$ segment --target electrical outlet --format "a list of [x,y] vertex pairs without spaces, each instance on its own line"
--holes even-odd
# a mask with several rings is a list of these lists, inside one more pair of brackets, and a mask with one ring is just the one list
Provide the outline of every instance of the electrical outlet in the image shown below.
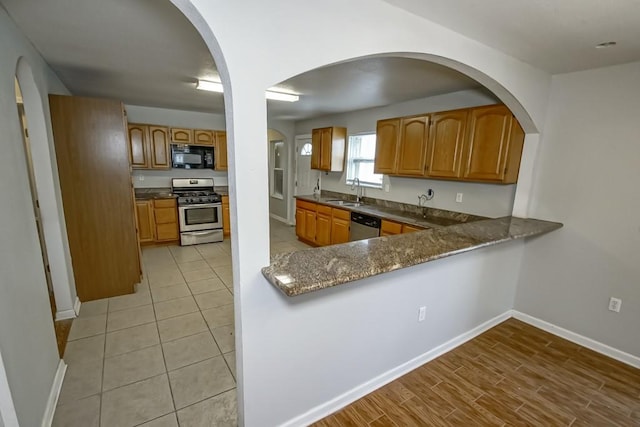
[[426,308],[427,307],[423,306],[419,308],[419,312],[418,321],[421,322],[425,320],[426,314]]
[[384,190],[385,192],[389,192],[390,190],[390,186],[388,183],[384,185]]
[[143,175],[139,175],[138,178],[139,181],[144,181],[144,177]]
[[462,203],[463,199],[463,193],[457,193],[456,196],[456,202],[458,203]]
[[611,297],[610,299],[609,306],[609,310],[615,312],[620,312],[621,308],[622,300],[618,298]]

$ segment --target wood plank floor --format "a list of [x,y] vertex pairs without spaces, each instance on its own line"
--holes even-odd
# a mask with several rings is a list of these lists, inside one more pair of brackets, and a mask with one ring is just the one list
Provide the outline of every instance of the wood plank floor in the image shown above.
[[636,369],[514,319],[509,319],[461,346],[379,389],[315,424],[316,427],[353,426],[549,426],[640,426],[640,370]]

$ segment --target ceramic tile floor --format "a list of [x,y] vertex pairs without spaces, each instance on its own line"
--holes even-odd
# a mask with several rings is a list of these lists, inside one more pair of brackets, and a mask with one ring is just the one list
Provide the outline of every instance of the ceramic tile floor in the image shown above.
[[[54,427],[109,427],[144,426],[148,427],[235,426],[237,416],[235,370],[233,295],[230,240],[219,243],[184,247],[174,246],[144,248],[142,258],[144,277],[134,294],[84,303],[79,316],[73,323],[64,357],[68,367],[53,422]],[[296,240],[294,228],[271,220],[271,254],[309,248]]]

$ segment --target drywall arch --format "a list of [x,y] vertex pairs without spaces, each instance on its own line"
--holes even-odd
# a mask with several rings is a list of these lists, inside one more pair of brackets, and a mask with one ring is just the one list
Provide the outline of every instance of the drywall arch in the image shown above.
[[43,99],[36,85],[31,68],[24,57],[18,59],[15,74],[21,88],[26,116],[28,121],[33,165],[41,212],[44,237],[46,242],[57,311],[56,316],[57,320],[72,318],[76,316],[75,308],[76,294],[73,272],[70,261],[64,216],[61,201],[57,196],[57,185],[58,181],[56,165],[55,152],[49,144],[45,114],[42,104]]
[[[269,263],[267,159],[267,118],[264,90],[288,78],[319,67],[355,58],[401,52],[442,61],[461,69],[497,94],[524,121],[525,129],[534,139],[529,138],[515,204],[526,214],[527,197],[519,189],[527,187],[530,177],[522,177],[526,170],[532,170],[537,150],[537,131],[543,128],[551,76],[546,73],[505,54],[432,22],[378,0],[326,0],[323,4],[290,0],[248,0],[241,2],[212,2],[205,0],[171,0],[193,24],[207,44],[219,69],[223,85],[229,146],[229,165],[236,341],[238,384],[239,426],[294,424],[307,411],[324,411],[340,396],[319,396],[314,381],[321,383],[320,374],[332,375],[336,383],[328,387],[331,393],[339,393],[358,384],[352,382],[356,372],[362,378],[379,376],[370,366],[352,366],[352,372],[338,372],[336,366],[321,366],[333,369],[325,374],[319,366],[324,360],[305,360],[297,357],[306,353],[298,349],[312,343],[286,341],[293,325],[303,329],[310,320],[301,313],[307,308],[286,300],[261,277],[260,269]],[[468,273],[482,272],[485,262],[503,256],[502,251],[488,251],[477,258],[463,258],[470,262]],[[317,312],[326,315],[326,334],[337,329],[330,310],[350,310],[357,316],[365,307],[360,306],[320,308]],[[419,267],[400,273],[408,285],[418,273],[432,274],[434,268]],[[388,365],[398,360],[382,349],[376,354],[380,365]],[[500,274],[506,287],[515,286],[514,270],[507,275],[493,269],[491,274]],[[274,387],[274,383],[265,384],[264,376],[275,377],[281,374],[286,384]],[[496,280],[491,275],[471,274],[464,280],[475,278],[485,284]],[[364,281],[384,287],[384,277]],[[410,359],[416,356],[408,350],[403,350],[402,358]],[[456,272],[458,259],[437,265],[451,265]],[[516,266],[520,256],[516,252],[510,264]],[[284,363],[283,354],[291,364]]]

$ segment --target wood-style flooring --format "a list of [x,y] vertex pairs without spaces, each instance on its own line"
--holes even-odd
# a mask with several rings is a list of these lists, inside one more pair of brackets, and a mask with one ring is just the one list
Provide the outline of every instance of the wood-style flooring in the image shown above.
[[66,320],[54,321],[54,326],[56,337],[57,344],[60,358],[63,358],[69,334],[73,321],[73,319],[68,319]]
[[509,319],[472,340],[379,389],[315,424],[316,427],[355,426],[571,426],[640,426],[640,370],[604,356],[514,319]]

